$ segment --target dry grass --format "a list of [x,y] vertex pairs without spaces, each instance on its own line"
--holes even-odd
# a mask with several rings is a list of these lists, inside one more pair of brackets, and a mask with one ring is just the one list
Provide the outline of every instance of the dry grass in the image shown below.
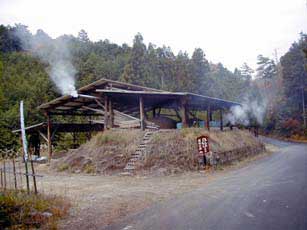
[[209,135],[209,142],[211,150],[215,152],[221,152],[230,151],[238,149],[243,149],[246,147],[256,148],[263,144],[247,131],[237,130],[221,132],[216,130],[213,130],[209,132],[203,129],[195,128],[191,128],[191,129],[175,130],[161,132],[155,135],[152,142],[151,147],[147,153],[147,156],[145,160],[144,169],[154,171],[158,169],[163,171],[163,174],[173,173],[192,170],[197,170],[199,166],[197,154],[197,145],[196,138],[201,135]]
[[[137,167],[142,171],[153,171],[164,174],[176,173],[184,171],[193,171],[199,169],[196,137],[207,134],[210,138],[209,142],[212,151],[219,152],[231,151],[237,149],[241,149],[240,155],[243,155],[247,148],[251,149],[259,147],[261,144],[253,135],[246,131],[239,130],[227,131],[221,132],[217,130],[212,130],[209,132],[204,129],[196,128],[178,130],[162,130],[154,135],[145,155],[145,160],[138,162]],[[112,174],[121,172],[130,158],[132,153],[136,150],[144,134],[141,130],[110,130],[98,134],[85,144],[76,150],[71,150],[63,157],[53,162],[53,164],[58,171],[82,172],[92,174],[97,173]]]
[[88,142],[83,145],[79,148],[75,150],[69,150],[65,156],[53,162],[53,166],[59,171],[82,172],[87,173],[103,173],[108,174],[108,173],[122,170],[125,166],[131,155],[136,149],[144,133],[139,130],[114,130],[110,131],[106,131],[102,133],[99,133],[95,136]]
[[22,191],[2,191],[0,194],[0,229],[30,229],[34,228],[45,229],[57,229],[57,222],[66,216],[70,207],[70,204],[60,197],[56,196],[52,196],[28,194]]

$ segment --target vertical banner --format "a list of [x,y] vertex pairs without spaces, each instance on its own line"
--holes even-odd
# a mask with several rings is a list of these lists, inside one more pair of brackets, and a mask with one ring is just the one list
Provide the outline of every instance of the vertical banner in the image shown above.
[[20,117],[21,133],[22,141],[24,156],[24,160],[26,161],[28,160],[27,143],[26,135],[25,130],[24,116],[24,112],[23,101],[20,101]]

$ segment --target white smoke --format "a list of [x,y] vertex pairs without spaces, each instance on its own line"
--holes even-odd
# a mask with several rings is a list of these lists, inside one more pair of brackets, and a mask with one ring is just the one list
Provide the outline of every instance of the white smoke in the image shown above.
[[51,69],[52,70],[48,71],[49,75],[53,81],[57,86],[63,95],[70,95],[74,97],[78,97],[78,94],[75,88],[75,77],[76,71],[75,69],[70,62],[59,61],[51,65]]
[[266,111],[267,107],[267,103],[266,100],[264,100],[260,102],[257,100],[251,100],[246,98],[242,104],[242,106],[235,106],[231,107],[230,112],[226,115],[226,119],[232,124],[238,124],[249,125],[251,121],[251,119],[255,119],[256,120],[258,124],[262,125],[263,124]]
[[55,39],[50,38],[47,34],[40,30],[33,36],[25,36],[25,32],[17,30],[16,35],[21,39],[24,49],[31,52],[34,56],[38,57],[41,61],[48,65],[46,70],[50,78],[56,86],[62,95],[70,95],[74,97],[78,96],[75,86],[75,80],[76,70],[72,63],[72,58],[68,43],[68,37],[62,37]]

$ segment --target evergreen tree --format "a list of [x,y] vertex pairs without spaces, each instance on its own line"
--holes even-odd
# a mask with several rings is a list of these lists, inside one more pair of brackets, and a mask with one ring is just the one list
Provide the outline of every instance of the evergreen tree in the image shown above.
[[209,75],[210,69],[209,63],[205,57],[205,55],[202,49],[198,48],[194,50],[191,60],[191,69],[190,71],[194,81],[195,81],[195,85],[193,86],[192,91],[199,93],[203,93],[204,84],[205,86],[207,84]]
[[85,43],[90,42],[90,40],[87,33],[84,29],[81,29],[78,34],[78,39],[80,42],[84,42]]
[[248,63],[243,63],[243,64],[240,69],[240,75],[246,80],[250,81],[252,79],[252,75],[254,72],[254,70],[250,67],[246,64]]
[[257,59],[258,59],[257,65],[258,63],[257,73],[257,77],[260,78],[267,79],[271,79],[275,76],[277,75],[277,68],[275,63],[274,60],[267,58],[269,57],[265,57],[262,55],[258,55]]
[[125,66],[124,71],[121,77],[121,80],[131,83],[135,84],[146,85],[147,80],[149,79],[146,79],[147,76],[145,71],[146,59],[146,55],[147,51],[146,46],[143,42],[143,38],[141,34],[139,32],[134,38],[129,63]]

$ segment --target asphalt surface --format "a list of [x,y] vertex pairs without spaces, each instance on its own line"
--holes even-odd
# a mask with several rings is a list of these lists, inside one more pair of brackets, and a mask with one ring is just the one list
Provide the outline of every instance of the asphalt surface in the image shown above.
[[229,172],[218,176],[200,189],[194,191],[177,198],[161,203],[152,206],[141,213],[129,216],[118,223],[107,228],[109,230],[121,229],[130,230],[138,229],[139,230],[162,230],[166,229],[187,230],[191,229],[195,230],[199,229],[212,230],[280,230],[307,230],[307,145],[279,141],[272,139],[264,138],[265,141],[280,147],[280,150],[270,156],[264,158],[250,164],[246,167]]

